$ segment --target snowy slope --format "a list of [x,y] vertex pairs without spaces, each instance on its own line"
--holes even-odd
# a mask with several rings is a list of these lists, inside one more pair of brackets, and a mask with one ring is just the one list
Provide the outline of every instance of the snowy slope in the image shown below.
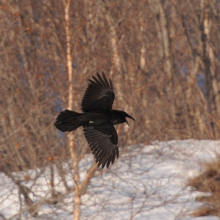
[[[82,196],[82,214],[81,219],[112,220],[126,220],[130,219],[141,220],[165,220],[178,219],[182,220],[201,219],[207,219],[214,220],[219,218],[209,216],[201,218],[194,218],[190,217],[190,212],[202,204],[195,201],[195,197],[201,193],[191,193],[190,188],[184,186],[187,178],[198,174],[201,170],[201,163],[215,159],[216,152],[220,153],[220,141],[206,141],[186,140],[184,141],[154,142],[150,145],[146,146],[143,145],[131,146],[128,150],[104,175],[95,177],[92,179],[86,194]],[[23,185],[30,187],[34,193],[31,194],[31,198],[35,201],[39,201],[40,206],[37,219],[72,219],[73,202],[73,193],[65,194],[63,201],[54,205],[44,202],[50,195],[50,168],[31,170],[27,172],[14,173],[15,178],[24,179],[25,176],[30,175],[31,179],[23,182]],[[19,206],[19,199],[23,200],[23,198],[19,198],[17,188],[8,177],[0,173],[0,213],[8,218],[15,216],[13,219],[17,219],[17,213],[25,208],[24,203],[22,207]],[[86,175],[86,169],[92,162],[91,154],[81,161],[81,179]],[[55,169],[56,181],[56,190],[63,194],[66,192],[60,177]],[[72,174],[68,164],[63,164],[66,171],[69,187],[73,187]],[[27,212],[22,213],[22,219],[35,219]],[[38,176],[37,181],[32,181],[36,176]]]

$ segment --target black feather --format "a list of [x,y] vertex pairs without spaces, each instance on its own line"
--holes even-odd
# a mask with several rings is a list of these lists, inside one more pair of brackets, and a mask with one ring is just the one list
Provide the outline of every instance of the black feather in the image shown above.
[[116,110],[112,110],[113,101],[115,96],[113,86],[111,79],[108,80],[105,74],[102,71],[102,77],[98,72],[96,76],[92,76],[92,79],[89,79],[89,83],[84,96],[82,102],[81,106],[83,113],[78,113],[73,111],[67,110],[60,113],[57,118],[55,124],[56,128],[64,132],[67,131],[72,131],[76,129],[81,126],[83,126],[84,135],[99,166],[103,168],[106,166],[107,167],[114,163],[115,159],[119,157],[118,142],[118,137],[114,125],[122,123],[127,122],[126,117],[130,118],[134,120],[135,119],[126,113],[127,112]]

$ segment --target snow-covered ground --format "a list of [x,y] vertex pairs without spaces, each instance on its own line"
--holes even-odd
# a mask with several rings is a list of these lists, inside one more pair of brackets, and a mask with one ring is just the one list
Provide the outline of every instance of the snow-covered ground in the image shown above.
[[[194,201],[196,197],[202,193],[192,193],[189,187],[185,184],[188,178],[198,174],[202,171],[202,163],[216,159],[216,153],[220,153],[220,141],[209,141],[185,140],[183,141],[154,142],[149,145],[138,145],[129,147],[127,153],[120,157],[112,167],[105,173],[92,178],[86,194],[82,196],[81,219],[108,220],[126,220],[130,219],[141,220],[171,220],[175,219],[184,220],[198,219],[207,220],[214,220],[219,218],[210,216],[197,218],[190,217],[190,213],[202,204]],[[31,190],[30,196],[34,202],[38,201],[40,207],[38,214],[35,218],[31,217],[28,212],[24,212],[25,206],[23,197],[19,195],[17,186],[4,174],[0,172],[0,219],[4,217],[8,218],[17,219],[18,217],[17,213],[22,212],[21,219],[72,219],[73,203],[73,193],[67,193],[59,203],[53,204],[46,202],[50,195],[50,179],[51,175],[49,167],[42,169],[30,170],[26,172],[13,173],[15,179],[23,180],[22,184],[30,188]],[[84,158],[80,164],[81,174],[82,181],[86,174],[86,170],[92,162],[93,156],[89,155]],[[65,187],[55,168],[55,187],[58,193],[65,194]],[[67,185],[73,188],[72,173],[67,162],[63,166],[66,173]],[[29,176],[30,180],[24,179]]]

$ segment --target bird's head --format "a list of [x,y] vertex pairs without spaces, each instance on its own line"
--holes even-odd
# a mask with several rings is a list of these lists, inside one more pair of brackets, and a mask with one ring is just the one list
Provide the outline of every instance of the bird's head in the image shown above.
[[126,122],[129,126],[129,124],[126,118],[129,118],[135,121],[135,119],[131,116],[127,114],[127,113],[123,111],[113,110],[114,111],[114,115],[112,119],[113,119],[113,124],[118,124]]

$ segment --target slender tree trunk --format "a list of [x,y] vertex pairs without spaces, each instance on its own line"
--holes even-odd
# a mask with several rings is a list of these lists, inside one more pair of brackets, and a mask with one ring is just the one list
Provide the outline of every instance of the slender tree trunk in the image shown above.
[[217,73],[216,68],[214,51],[212,45],[211,37],[210,37],[212,26],[212,19],[210,15],[213,9],[205,8],[204,2],[202,2],[200,7],[204,10],[203,29],[202,27],[203,34],[202,32],[203,39],[202,37],[203,43],[203,59],[205,74],[206,80],[207,94],[207,98],[209,103],[209,107],[215,121],[214,120],[213,127],[214,133],[216,138],[220,138],[219,133],[220,128],[219,126],[220,108],[220,94],[219,96],[220,85],[218,81]]
[[110,77],[112,77],[113,73],[114,66],[116,68],[118,72],[121,72],[120,63],[120,61],[118,52],[117,41],[117,37],[115,28],[114,23],[110,15],[109,14],[108,10],[106,13],[106,18],[109,25],[110,31],[110,39],[112,51],[112,64],[110,73]]
[[[158,44],[161,44],[159,53],[162,58],[162,62],[164,62],[164,66],[163,69],[166,75],[165,79],[166,79],[167,83],[166,87],[167,99],[172,100],[174,96],[173,91],[174,91],[173,87],[174,81],[174,76],[173,67],[172,69],[173,63],[172,56],[170,55],[170,51],[172,47],[170,38],[169,34],[168,23],[166,15],[166,9],[164,8],[163,1],[159,0],[150,0],[150,4],[155,15],[158,21],[154,23],[159,27],[157,37],[158,35]],[[176,122],[176,114],[175,104],[170,105],[170,116],[172,120],[172,124]],[[171,37],[175,32],[174,27],[171,34]],[[176,137],[179,135],[175,133]]]
[[[69,84],[68,89],[68,109],[72,111],[73,105],[73,86],[72,79],[73,81],[72,61],[71,56],[70,35],[70,21],[69,14],[70,0],[63,0],[63,2],[65,10],[65,20],[66,40],[66,47],[67,61],[68,81]],[[75,147],[74,140],[74,136],[73,132],[68,134],[69,144],[70,154],[73,162],[74,178],[75,186],[74,190],[75,196],[74,204],[73,219],[75,220],[79,220],[80,218],[80,211],[81,197],[79,181],[79,170],[78,161],[76,153],[77,153]]]
[[158,42],[163,44],[163,56],[165,59],[165,65],[164,69],[168,77],[168,79],[172,79],[172,71],[171,67],[172,67],[170,59],[170,46],[168,29],[167,25],[167,21],[165,13],[161,0],[151,1],[151,5],[154,12],[157,17],[158,17],[161,34],[161,36],[160,40],[162,40],[162,42]]

